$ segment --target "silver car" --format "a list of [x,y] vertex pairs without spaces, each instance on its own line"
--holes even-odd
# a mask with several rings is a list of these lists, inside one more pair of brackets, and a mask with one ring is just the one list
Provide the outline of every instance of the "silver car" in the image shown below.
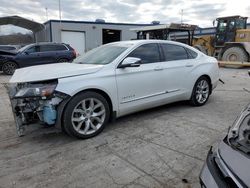
[[248,105],[241,113],[234,123],[230,129],[227,135],[216,147],[212,147],[208,153],[207,158],[200,175],[200,182],[202,188],[222,188],[226,187],[233,188],[231,187],[241,188],[250,187],[250,105]]

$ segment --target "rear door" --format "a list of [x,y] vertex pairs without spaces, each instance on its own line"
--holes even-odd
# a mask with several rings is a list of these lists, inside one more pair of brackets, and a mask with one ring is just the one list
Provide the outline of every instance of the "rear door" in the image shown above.
[[172,93],[171,95],[180,95],[187,92],[187,88],[189,88],[189,83],[191,79],[189,78],[192,76],[190,73],[193,69],[195,64],[195,60],[190,55],[185,47],[173,44],[161,43],[163,44],[160,44],[163,56],[164,56],[163,67],[164,71],[164,77],[165,83],[164,81],[165,86],[164,86],[169,94]]
[[58,61],[58,59],[59,55],[56,46],[57,48],[57,45],[51,44],[47,44],[45,45],[41,45],[40,47],[40,51],[39,55],[41,60],[41,64],[45,64],[54,63]]

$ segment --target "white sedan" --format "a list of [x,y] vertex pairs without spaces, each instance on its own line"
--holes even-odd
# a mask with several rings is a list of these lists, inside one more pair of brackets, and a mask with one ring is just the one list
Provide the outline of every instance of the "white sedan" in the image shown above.
[[55,125],[60,126],[65,133],[80,138],[88,138],[96,135],[102,131],[105,125],[112,119],[134,112],[182,100],[189,100],[193,106],[200,106],[205,104],[213,90],[217,85],[219,78],[219,70],[217,60],[202,53],[191,47],[184,44],[175,42],[158,40],[140,40],[136,41],[125,41],[112,43],[98,47],[75,59],[73,63],[52,64],[30,67],[16,70],[10,81],[9,93],[16,123],[17,131],[20,136],[24,135],[26,125],[35,123],[39,121],[49,125]]

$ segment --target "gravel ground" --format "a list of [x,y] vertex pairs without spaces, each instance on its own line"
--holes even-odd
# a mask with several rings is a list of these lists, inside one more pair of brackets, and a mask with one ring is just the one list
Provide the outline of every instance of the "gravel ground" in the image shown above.
[[247,69],[231,69],[221,68],[221,77],[225,83],[218,86],[213,93],[205,107],[191,107],[185,102],[176,103],[144,111],[120,118],[115,122],[108,125],[102,134],[87,140],[79,140],[71,138],[52,128],[44,128],[40,125],[32,126],[25,137],[17,137],[7,94],[3,84],[11,78],[0,73],[0,151],[0,187],[89,187],[182,187],[187,188],[200,186],[198,177],[209,148],[215,142],[223,138],[228,128],[244,106],[249,102],[250,94],[249,78],[247,74]]

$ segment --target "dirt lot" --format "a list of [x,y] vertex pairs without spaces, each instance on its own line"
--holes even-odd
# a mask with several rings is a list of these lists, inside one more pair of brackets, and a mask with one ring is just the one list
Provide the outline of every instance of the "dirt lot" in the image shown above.
[[[145,111],[124,117],[107,126],[103,133],[94,138],[86,140],[77,140],[51,128],[44,128],[39,125],[32,127],[28,134],[21,138],[17,137],[7,94],[1,83],[0,90],[0,187],[92,187],[199,187],[199,181],[198,176],[210,145],[219,140],[225,135],[229,125],[231,125],[236,116],[249,101],[250,95],[245,89],[250,89],[249,79],[246,69],[221,69],[221,78],[225,81],[224,85],[220,84],[216,89],[207,104],[202,107],[191,107],[186,102],[177,103]],[[9,77],[0,74],[0,83],[8,82]]]

